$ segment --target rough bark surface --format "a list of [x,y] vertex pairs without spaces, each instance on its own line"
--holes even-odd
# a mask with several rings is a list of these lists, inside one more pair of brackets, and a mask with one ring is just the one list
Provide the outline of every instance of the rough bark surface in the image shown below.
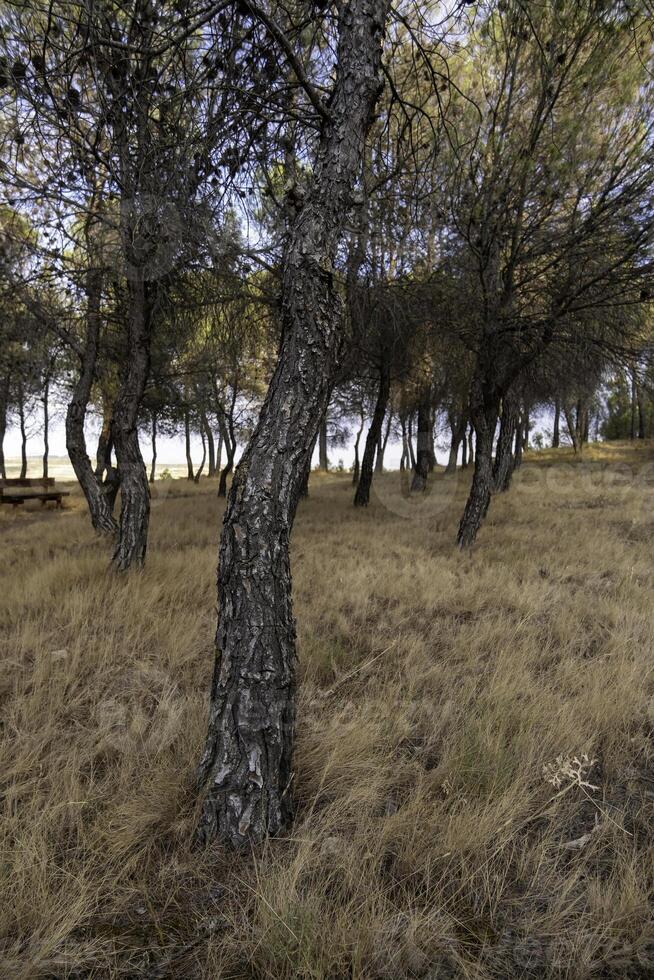
[[354,499],[354,506],[367,506],[369,502],[375,457],[381,437],[382,428],[390,393],[390,368],[387,362],[383,361],[380,368],[380,378],[377,398],[373,415],[366,439],[363,458]]
[[101,275],[95,270],[90,270],[87,279],[86,291],[87,295],[86,338],[81,353],[80,373],[73,389],[71,400],[67,408],[65,426],[67,451],[76,476],[86,499],[93,528],[99,533],[114,534],[118,528],[112,514],[113,500],[108,497],[94,471],[87,451],[84,432],[84,424],[96,367],[100,330]]
[[432,436],[431,394],[428,390],[424,392],[418,408],[417,450],[414,471],[411,486],[411,492],[422,492],[426,490],[428,477],[432,464],[433,455]]
[[493,492],[504,492],[509,489],[514,469],[514,462],[513,449],[518,423],[518,402],[508,393],[502,401],[502,409],[500,421],[500,427],[493,469]]
[[474,542],[480,526],[487,512],[490,501],[493,484],[492,455],[493,443],[499,408],[499,395],[491,385],[485,385],[476,377],[472,385],[471,400],[471,418],[476,437],[474,473],[469,495],[459,528],[457,540],[460,548],[471,546]]
[[227,503],[221,540],[218,578],[219,616],[207,742],[199,765],[198,782],[205,795],[195,842],[203,843],[215,836],[233,846],[242,846],[284,829],[292,815],[291,788],[295,709],[295,625],[292,611],[289,538],[312,440],[326,408],[342,327],[342,306],[332,269],[363,156],[363,143],[378,92],[382,34],[388,10],[388,0],[354,0],[341,8],[337,71],[328,116],[324,121],[310,187],[290,229],[283,262],[281,303],[282,337],[278,362],[256,427],[235,474]]
[[137,430],[138,414],[150,368],[150,318],[143,270],[134,265],[128,270],[128,285],[130,308],[128,323],[128,354],[127,365],[114,407],[111,432],[117,460],[121,494],[119,537],[113,558],[115,569],[125,571],[133,565],[141,566],[145,559],[150,508],[150,496],[147,472],[140,449]]

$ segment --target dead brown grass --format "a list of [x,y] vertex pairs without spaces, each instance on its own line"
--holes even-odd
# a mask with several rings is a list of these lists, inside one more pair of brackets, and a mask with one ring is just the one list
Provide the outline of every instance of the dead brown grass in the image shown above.
[[[215,563],[220,517],[213,485],[158,484],[147,569],[123,579],[109,573],[106,548],[93,537],[77,496],[64,513],[0,510],[2,596],[0,906],[1,977],[196,977],[328,980],[376,978],[648,977],[654,975],[653,881],[654,763],[652,680],[654,486],[651,448],[599,447],[581,465],[566,454],[542,454],[523,468],[512,492],[496,502],[474,552],[460,555],[452,545],[465,490],[464,481],[438,478],[429,497],[408,501],[395,474],[383,477],[376,502],[364,513],[352,510],[347,476],[313,480],[312,497],[301,505],[293,542],[301,679],[295,786],[297,817],[292,833],[242,858],[214,848],[198,856],[187,849],[194,817],[192,781],[204,734],[215,614]],[[587,753],[579,780],[565,764]]]

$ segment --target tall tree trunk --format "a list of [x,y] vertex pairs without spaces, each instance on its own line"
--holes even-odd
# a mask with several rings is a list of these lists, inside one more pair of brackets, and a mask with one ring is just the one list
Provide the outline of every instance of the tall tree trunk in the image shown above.
[[203,450],[201,462],[195,475],[193,479],[196,484],[199,484],[200,478],[203,471],[207,456],[207,445],[205,432],[203,428],[201,428],[201,433],[202,450]]
[[423,393],[418,409],[417,455],[411,487],[411,492],[420,492],[426,490],[431,458],[433,454],[433,430],[431,426],[431,391],[428,387]]
[[428,434],[427,438],[428,444],[428,471],[433,472],[436,466],[436,456],[434,439],[435,417],[435,412],[433,406],[430,405],[429,413]]
[[558,449],[560,446],[560,421],[561,407],[560,400],[557,395],[555,400],[552,445],[552,449]]
[[371,485],[372,485],[374,460],[381,434],[383,422],[387,407],[390,393],[390,362],[384,357],[380,366],[380,374],[378,392],[375,407],[366,439],[360,474],[354,497],[354,506],[367,506],[369,502]]
[[358,484],[360,476],[360,467],[359,446],[361,437],[365,423],[365,417],[362,410],[360,420],[361,423],[357,433],[354,445],[354,464],[353,471],[352,484],[355,488]]
[[214,476],[220,472],[222,464],[223,438],[223,433],[221,428],[219,426],[218,438],[216,446],[215,467]]
[[[467,438],[467,434],[465,430],[461,442],[461,469],[463,470],[467,469],[468,465]],[[467,423],[466,428],[467,430]]]
[[573,448],[573,451],[576,455],[579,449],[577,438],[577,428],[572,409],[566,404],[563,407],[563,411],[569,436],[571,440]]
[[630,430],[630,439],[635,441],[637,433],[637,405],[638,401],[637,378],[635,367],[632,367],[631,372],[631,407]]
[[456,472],[459,446],[463,443],[465,455],[465,435],[467,427],[467,416],[462,412],[458,416],[453,413],[448,413],[448,420],[451,432],[451,442],[448,462],[445,471],[446,474],[451,474]]
[[111,454],[111,412],[105,403],[103,406],[103,419],[96,452],[96,457],[95,476],[100,481],[105,473]]
[[291,785],[295,711],[295,625],[292,612],[289,540],[312,439],[326,410],[342,329],[342,305],[333,268],[346,216],[351,212],[353,190],[362,165],[364,141],[379,90],[381,40],[389,6],[388,0],[352,0],[341,6],[336,78],[303,205],[292,221],[284,252],[280,303],[282,334],[278,361],[256,427],[234,477],[225,514],[220,551],[218,588],[219,618],[207,740],[197,778],[205,793],[196,839],[199,844],[216,835],[233,846],[242,846],[284,829],[292,815]]
[[20,479],[25,479],[27,474],[27,438],[25,420],[25,405],[22,381],[19,386],[18,399],[19,422],[21,437],[21,460]]
[[193,481],[194,477],[194,471],[191,452],[190,414],[188,409],[185,409],[184,414],[184,426],[185,448],[185,453],[187,465],[187,481]]
[[386,447],[389,439],[393,415],[391,410],[387,416],[385,429],[380,434],[380,439],[378,443],[375,464],[375,472],[381,474],[384,472],[384,459]]
[[42,465],[42,476],[45,481],[48,477],[49,449],[49,387],[50,383],[48,378],[44,386],[43,403],[44,431],[44,449]]
[[516,398],[509,393],[503,397],[499,432],[493,469],[493,492],[503,492],[509,489],[514,468],[514,462],[513,449],[518,428],[519,414],[519,407]]
[[206,414],[202,411],[201,418],[202,427],[207,443],[207,447],[208,459],[207,463],[208,467],[206,475],[210,478],[214,476],[216,471],[215,448],[213,434]]
[[299,495],[305,498],[309,496],[309,489],[313,455],[315,450],[315,447],[318,437],[317,431],[311,443],[311,450],[310,450],[302,479]]
[[226,431],[224,435],[224,443],[226,451],[226,463],[220,474],[218,493],[218,497],[226,497],[227,489],[227,480],[233,468],[235,452],[235,445],[232,441],[229,432]]
[[530,416],[530,406],[525,402],[523,420],[523,451],[528,451],[529,447],[529,438],[531,429]]
[[116,454],[121,493],[121,506],[118,542],[113,557],[116,570],[125,571],[133,565],[140,566],[145,562],[150,508],[150,495],[146,469],[140,449],[137,427],[139,410],[150,369],[150,333],[152,312],[143,269],[134,263],[127,270],[129,303],[127,361],[125,371],[114,407],[112,422],[112,439]]
[[6,479],[6,465],[4,451],[4,438],[6,433],[7,415],[9,396],[10,375],[7,373],[0,383],[0,478]]
[[642,395],[642,391],[639,387],[638,398],[638,439],[641,440],[645,439],[645,419],[643,399]]
[[95,269],[89,269],[86,279],[86,335],[84,345],[80,352],[80,372],[72,392],[71,399],[67,407],[65,426],[67,451],[72,466],[88,505],[93,528],[101,534],[113,534],[119,529],[112,515],[115,491],[112,498],[106,493],[94,471],[87,452],[84,430],[84,424],[95,373],[100,332],[100,307],[102,283],[101,273]]
[[408,420],[408,432],[407,436],[409,464],[412,471],[415,471],[416,463],[413,444],[413,412],[410,412]]
[[318,438],[319,444],[319,467],[322,472],[327,472],[329,467],[327,437],[327,421],[326,416],[321,421]]
[[154,484],[156,472],[157,448],[157,421],[156,414],[153,410],[152,415],[151,438],[152,457],[149,480],[150,484]]
[[475,453],[474,430],[472,422],[470,422],[469,427],[467,439],[468,449],[468,456],[467,465],[470,465],[474,463]]
[[499,405],[499,397],[490,384],[484,384],[477,377],[473,383],[471,395],[471,419],[474,426],[476,440],[475,467],[470,492],[459,528],[458,543],[461,548],[472,545],[483,520],[486,515],[490,501],[493,483],[492,460],[493,444]]
[[407,436],[406,417],[401,414],[400,419],[401,430],[402,452],[400,462],[400,472],[402,473],[406,470],[408,463],[408,451]]

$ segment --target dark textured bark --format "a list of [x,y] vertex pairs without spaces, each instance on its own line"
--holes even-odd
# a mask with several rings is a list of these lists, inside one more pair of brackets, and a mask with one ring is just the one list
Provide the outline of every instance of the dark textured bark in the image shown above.
[[201,439],[203,452],[201,462],[199,467],[193,478],[195,483],[199,485],[200,478],[204,468],[207,456],[207,448],[206,437],[203,429],[201,432]]
[[222,464],[223,438],[223,434],[219,427],[218,439],[216,446],[215,467],[214,476],[220,472]]
[[514,469],[514,458],[513,451],[519,418],[519,407],[515,398],[509,393],[502,399],[502,410],[500,420],[500,427],[493,469],[493,492],[504,492],[509,489]]
[[6,467],[4,451],[4,439],[6,432],[10,377],[7,372],[0,383],[0,478],[6,479]]
[[380,375],[378,391],[375,407],[366,439],[360,474],[354,497],[354,506],[368,506],[373,477],[374,460],[381,434],[382,428],[390,393],[390,363],[384,359],[380,367]]
[[461,467],[463,471],[468,468],[467,437],[465,432],[461,442]]
[[219,618],[207,740],[197,779],[205,794],[195,842],[205,842],[216,835],[233,846],[242,846],[285,828],[292,814],[291,788],[295,709],[295,625],[292,612],[289,540],[302,480],[314,435],[326,410],[342,329],[342,303],[332,269],[363,156],[363,143],[378,92],[382,34],[388,10],[387,0],[353,0],[341,7],[336,79],[304,203],[291,224],[282,262],[281,324],[282,336],[278,362],[254,432],[236,472],[225,513],[219,560]]
[[408,425],[407,440],[409,464],[412,471],[415,470],[416,462],[413,443],[413,413],[410,413],[408,420]]
[[151,440],[152,456],[149,480],[150,484],[155,483],[157,452],[157,424],[156,413],[152,412]]
[[98,480],[102,480],[108,465],[110,465],[111,449],[111,412],[105,407],[103,416],[103,420],[96,453],[96,458],[95,475]]
[[560,446],[560,420],[561,408],[560,401],[557,396],[555,401],[554,410],[553,436],[552,439],[552,448],[557,450]]
[[43,431],[44,443],[44,450],[42,464],[42,479],[48,479],[49,447],[49,378],[44,383],[43,405],[44,427]]
[[352,484],[355,488],[358,483],[360,475],[360,463],[359,448],[361,436],[362,435],[365,423],[365,418],[363,412],[361,412],[361,423],[357,433],[354,445],[354,463],[352,480]]
[[27,474],[27,439],[25,417],[25,409],[24,394],[22,384],[20,384],[18,398],[19,425],[21,436],[21,462],[20,479],[25,479]]
[[143,270],[132,264],[127,275],[129,302],[127,358],[124,374],[114,407],[111,433],[117,461],[121,493],[119,536],[113,558],[114,566],[119,571],[142,565],[146,555],[150,507],[150,497],[147,473],[139,445],[137,427],[139,410],[150,368],[150,325],[151,311],[147,296]]
[[327,437],[327,422],[325,417],[321,422],[319,429],[319,435],[318,439],[319,445],[319,467],[322,472],[327,472],[329,468]]
[[530,416],[530,406],[525,404],[523,419],[523,450],[526,451],[529,449],[529,439],[531,427]]
[[380,437],[377,448],[377,452],[375,462],[375,472],[381,474],[384,472],[384,459],[386,447],[389,439],[393,416],[392,412],[389,412],[386,421],[386,425]]
[[469,429],[467,438],[468,450],[468,456],[467,465],[470,465],[474,463],[475,454],[474,433],[474,428],[472,422],[469,422]]
[[194,477],[194,471],[191,452],[190,414],[188,410],[184,410],[184,425],[185,447],[185,453],[187,465],[187,481],[193,481]]
[[226,497],[227,487],[227,480],[233,468],[235,450],[235,446],[232,442],[229,433],[225,433],[224,443],[226,451],[226,463],[220,474],[218,493],[218,497]]
[[400,416],[402,446],[402,452],[400,462],[400,472],[402,473],[406,470],[408,463],[408,454],[407,433],[406,420],[405,416]]
[[201,416],[201,422],[204,434],[207,444],[207,476],[210,478],[216,475],[216,469],[215,445],[212,431],[206,414],[203,412]]
[[449,413],[448,418],[451,434],[451,443],[448,461],[445,471],[446,474],[456,473],[459,447],[463,441],[465,456],[465,437],[467,426],[467,416],[461,412],[458,416],[453,413]]
[[85,417],[95,374],[100,333],[100,305],[102,281],[100,273],[92,268],[87,274],[86,289],[87,310],[86,315],[86,336],[80,359],[80,371],[67,409],[65,426],[67,451],[74,471],[88,505],[93,528],[99,533],[114,534],[118,529],[112,514],[114,499],[105,492],[99,479],[94,472],[87,451],[84,430]]
[[473,383],[471,397],[471,419],[474,426],[476,443],[475,452],[475,467],[470,492],[459,528],[458,543],[461,548],[472,545],[488,509],[493,485],[492,458],[493,444],[499,405],[499,397],[490,384],[484,385],[478,378]]
[[523,456],[523,445],[522,424],[519,419],[516,429],[514,455],[514,463],[513,465],[514,471],[522,466]]
[[411,485],[411,492],[424,492],[426,489],[431,460],[433,455],[433,434],[431,410],[431,393],[428,388],[423,394],[418,409],[417,451],[413,477]]

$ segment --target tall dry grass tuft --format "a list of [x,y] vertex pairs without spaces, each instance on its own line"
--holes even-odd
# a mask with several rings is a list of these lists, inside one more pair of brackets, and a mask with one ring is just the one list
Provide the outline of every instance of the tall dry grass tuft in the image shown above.
[[460,554],[452,544],[465,493],[464,481],[437,477],[428,496],[409,501],[397,475],[385,475],[367,512],[351,509],[348,477],[317,478],[299,513],[293,543],[300,658],[299,724],[294,789],[298,812],[292,832],[242,858],[216,847],[195,855],[188,848],[194,818],[193,775],[204,737],[215,615],[215,566],[220,516],[213,485],[157,484],[148,566],[125,579],[110,573],[105,547],[92,536],[78,495],[64,513],[0,510],[2,597],[0,903],[1,977],[197,977],[338,980],[346,978],[648,977],[654,975],[653,881],[654,759],[652,695],[654,480],[651,451],[600,446],[579,463],[566,454],[541,454],[523,467],[510,494],[496,500],[474,552]]

